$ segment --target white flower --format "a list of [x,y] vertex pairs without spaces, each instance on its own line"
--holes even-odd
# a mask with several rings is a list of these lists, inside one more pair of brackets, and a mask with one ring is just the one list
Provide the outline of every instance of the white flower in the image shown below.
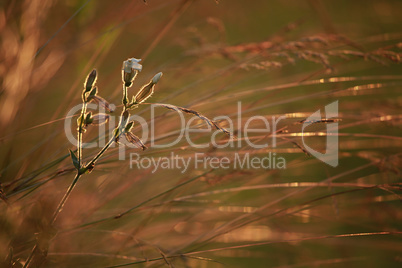
[[138,72],[140,72],[142,69],[142,65],[138,63],[142,60],[140,59],[132,58],[123,62],[122,77],[123,82],[125,83],[126,87],[130,87]]
[[131,73],[133,70],[140,71],[142,70],[142,65],[138,63],[142,60],[140,59],[132,58],[123,62],[123,69],[125,73]]

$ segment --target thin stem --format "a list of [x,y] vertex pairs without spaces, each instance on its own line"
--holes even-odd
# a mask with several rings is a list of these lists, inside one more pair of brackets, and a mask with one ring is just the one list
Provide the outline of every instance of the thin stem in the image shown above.
[[108,142],[98,153],[92,160],[85,165],[84,172],[88,170],[93,168],[93,166],[96,162],[116,140],[117,139],[122,135],[122,130],[120,129],[123,121],[124,120],[123,117],[124,112],[127,110],[125,106],[124,108],[121,115],[121,117],[118,125],[114,130],[114,134]]
[[[82,137],[83,127],[87,105],[86,97],[84,91],[82,95],[83,104],[80,117],[80,122],[78,126],[77,141],[77,155],[79,167],[73,181],[70,185],[59,204],[52,217],[50,222],[51,226],[56,220],[63,208],[72,191],[83,173],[81,172],[82,156]],[[33,248],[24,265],[23,268],[28,268],[30,265],[34,255],[38,247],[37,242]]]
[[[59,204],[51,220],[51,224],[53,224],[57,218],[58,215],[62,210],[67,200],[78,181],[82,174],[83,174],[90,169],[92,169],[95,163],[106,151],[121,134],[117,131],[120,127],[122,120],[123,119],[121,119],[118,126],[117,126],[115,130],[116,130],[114,135],[109,141],[98,153],[88,164],[86,164],[84,168],[79,170],[74,178],[73,182],[72,182]],[[126,110],[124,109],[123,113]]]
[[67,200],[79,179],[83,173],[81,170],[82,156],[82,137],[83,127],[87,105],[87,100],[85,94],[85,90],[82,95],[83,104],[81,112],[81,119],[78,128],[78,133],[77,146],[79,167],[77,173],[62,199],[53,215],[51,220],[51,224],[53,224],[57,218],[58,215],[62,210]]
[[71,193],[78,181],[78,180],[82,174],[78,171],[73,180],[59,204],[56,210],[53,215],[51,220],[51,224],[53,224],[57,218],[57,217],[62,210],[67,200]]
[[[82,174],[79,170],[73,180],[73,181],[67,190],[65,194],[59,204],[51,219],[50,224],[52,225],[55,221],[62,210],[67,200],[78,181],[78,180]],[[38,244],[36,243],[33,248],[23,267],[24,268],[28,268],[38,247]]]
[[128,99],[127,94],[128,96],[127,89],[127,88],[124,82],[123,83],[123,97],[122,101],[124,105],[124,107],[127,107]]
[[81,167],[82,159],[82,137],[84,118],[86,111],[87,103],[85,95],[85,91],[82,96],[83,100],[83,106],[81,112],[80,119],[81,117],[80,123],[78,127],[78,131],[77,136],[78,134],[77,143],[77,155],[79,167]]
[[[107,150],[123,133],[122,126],[124,120],[126,120],[123,115],[128,109],[127,105],[128,101],[127,96],[127,88],[123,82],[123,102],[124,106],[118,126],[115,129],[114,134],[108,142],[89,163],[82,167],[82,135],[85,116],[87,105],[87,100],[84,91],[82,96],[83,106],[81,112],[81,119],[78,128],[78,133],[77,146],[79,167],[75,176],[72,182],[64,195],[52,217],[50,222],[52,226],[53,225],[64,206],[70,195],[77,183],[80,177],[88,171],[92,170],[96,162]],[[38,249],[38,244],[36,243],[32,250],[23,267],[26,268],[30,266],[32,260],[36,250]]]
[[112,145],[116,138],[114,135],[103,148],[98,153],[85,167],[85,169],[87,169],[91,168],[101,156],[105,153],[108,148]]

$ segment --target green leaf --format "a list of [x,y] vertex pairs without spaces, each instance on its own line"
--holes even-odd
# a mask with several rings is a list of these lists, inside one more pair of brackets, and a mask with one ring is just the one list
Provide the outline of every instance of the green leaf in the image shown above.
[[78,159],[72,150],[69,149],[71,158],[74,166],[78,171],[80,168],[80,167]]

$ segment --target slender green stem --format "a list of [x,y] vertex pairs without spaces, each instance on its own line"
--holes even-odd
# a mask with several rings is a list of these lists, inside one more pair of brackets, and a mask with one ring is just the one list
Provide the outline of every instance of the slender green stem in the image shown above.
[[79,168],[73,180],[59,204],[51,219],[51,224],[53,224],[57,218],[57,217],[62,210],[67,200],[78,181],[82,174],[81,170],[82,158],[82,144],[83,146],[82,139],[83,127],[84,123],[86,110],[87,106],[87,100],[84,91],[82,95],[83,104],[81,112],[81,119],[79,122],[78,130],[77,149],[78,152],[77,155],[79,166]]
[[77,136],[78,134],[77,143],[77,155],[79,166],[80,167],[81,167],[82,159],[82,138],[84,119],[85,115],[87,106],[87,102],[86,99],[85,94],[84,92],[82,96],[83,100],[83,106],[81,112],[81,116],[80,114],[81,119],[78,127],[78,131]]
[[118,126],[114,129],[114,134],[110,139],[107,144],[103,147],[93,159],[85,165],[84,170],[84,172],[92,168],[93,168],[93,166],[96,162],[106,151],[122,134],[122,130],[120,130],[123,120],[123,114],[127,109],[124,107]]
[[[57,217],[62,210],[67,200],[75,186],[78,180],[82,174],[78,171],[73,181],[67,190],[65,194],[60,202],[51,219],[50,224],[53,224],[57,218]],[[37,250],[38,246],[38,244],[36,243],[33,248],[23,267],[24,268],[28,268],[30,265],[36,250]]]
[[103,148],[98,153],[87,165],[86,163],[85,169],[87,169],[91,168],[101,156],[105,153],[108,148],[112,145],[116,138],[114,135]]
[[128,96],[127,98],[128,93],[127,92],[127,88],[124,82],[123,84],[123,97],[122,101],[124,105],[124,107],[127,107],[128,101]]
[[[118,138],[122,135],[123,131],[121,128],[124,120],[123,114],[128,110],[127,105],[128,101],[127,96],[127,88],[123,83],[123,100],[124,106],[118,126],[115,129],[114,134],[108,142],[98,153],[94,158],[83,167],[82,166],[82,135],[85,116],[87,106],[87,102],[84,92],[82,96],[83,102],[83,106],[81,112],[81,119],[78,127],[78,131],[77,148],[78,154],[79,168],[72,182],[64,195],[52,217],[50,223],[53,224],[62,210],[66,202],[77,183],[80,177],[88,171],[92,170],[96,162]],[[38,247],[36,243],[31,252],[24,265],[24,268],[28,268]]]
[[[72,183],[70,185],[59,204],[53,215],[49,224],[53,224],[62,210],[67,200],[78,181],[78,180],[83,173],[81,172],[82,156],[82,138],[83,128],[85,116],[87,106],[87,102],[84,91],[82,95],[83,104],[80,117],[77,134],[77,155],[79,166],[77,173],[74,178]],[[36,243],[33,248],[23,267],[24,268],[28,268],[30,265],[34,255],[39,245]]]
[[[98,153],[89,163],[85,165],[85,167],[79,170],[78,171],[73,181],[67,190],[65,194],[59,204],[51,220],[51,224],[53,224],[57,218],[58,215],[62,210],[67,200],[78,181],[81,176],[82,175],[87,171],[93,168],[93,166],[96,162],[107,150],[113,143],[121,134],[121,132],[115,131],[113,136],[108,142]],[[119,130],[121,123],[123,119],[121,119],[118,126],[117,126],[115,130]],[[124,109],[123,113],[126,110]]]
[[67,200],[82,174],[78,171],[73,180],[59,204],[51,219],[51,224],[53,224],[57,218],[57,217],[62,210]]

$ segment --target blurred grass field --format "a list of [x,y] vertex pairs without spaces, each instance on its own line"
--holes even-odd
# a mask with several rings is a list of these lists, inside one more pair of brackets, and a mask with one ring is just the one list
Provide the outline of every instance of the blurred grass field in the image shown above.
[[[189,0],[158,0],[78,1],[2,1],[0,8],[0,78],[0,180],[1,184],[0,257],[3,267],[23,267],[36,242],[44,250],[34,256],[32,267],[77,267],[275,267],[400,267],[402,262],[401,226],[402,108],[401,23],[402,2],[397,0],[320,1],[316,0],[293,1]],[[127,150],[125,160],[120,160],[117,147],[110,149],[91,173],[81,178],[54,225],[49,226],[49,220],[73,178],[75,171],[67,152],[76,147],[67,140],[64,127],[67,112],[81,101],[80,93],[86,76],[95,67],[99,74],[97,83],[101,96],[117,106],[121,101],[121,67],[124,60],[131,57],[142,58],[143,69],[130,90],[131,95],[158,72],[164,73],[149,102],[173,104],[195,110],[211,118],[223,115],[235,117],[241,102],[243,125],[252,116],[287,116],[280,124],[276,148],[256,150],[242,142],[242,148],[192,148],[184,140],[168,149]],[[168,157],[173,153],[188,159],[196,153],[231,158],[238,153],[261,157],[273,152],[286,159],[286,169],[190,169],[183,173],[179,169],[159,170],[130,168],[129,152],[138,153],[143,157]],[[339,165],[334,168],[305,153],[301,138],[301,122],[317,110],[334,101],[339,101]],[[166,143],[174,139],[181,127],[175,113],[157,107],[154,123],[157,142]],[[311,130],[314,135],[305,140],[321,149],[326,137],[318,135],[327,128],[325,123],[318,123]],[[150,106],[144,105],[133,111],[151,121]],[[211,134],[196,134],[191,137],[195,143],[209,142]],[[99,133],[90,128],[83,140],[96,140]],[[84,160],[88,161],[99,149],[84,149]],[[254,133],[253,140],[270,140],[270,136]],[[220,133],[216,138],[223,142],[228,138]],[[115,127],[109,124],[104,135]],[[204,127],[205,123],[197,121],[197,126]],[[122,110],[118,105],[116,115]]]

